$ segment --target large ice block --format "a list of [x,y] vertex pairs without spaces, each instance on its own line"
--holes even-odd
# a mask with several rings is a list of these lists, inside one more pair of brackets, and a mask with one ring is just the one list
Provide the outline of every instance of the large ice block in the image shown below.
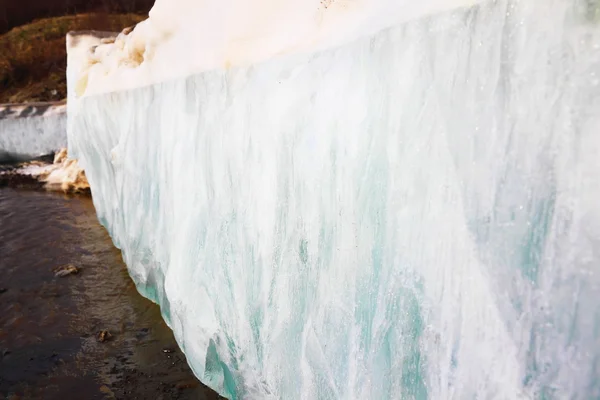
[[63,101],[54,103],[41,103],[0,105],[0,164],[9,158],[26,159],[48,154],[66,146],[67,142],[66,115],[66,106]]
[[600,251],[600,35],[595,2],[568,0],[494,1],[400,25],[314,55],[290,55],[249,67],[215,70],[142,88],[74,99],[69,125],[69,148],[86,170],[99,218],[119,248],[140,291],[158,303],[197,377],[229,398],[329,399],[585,399],[600,398]]

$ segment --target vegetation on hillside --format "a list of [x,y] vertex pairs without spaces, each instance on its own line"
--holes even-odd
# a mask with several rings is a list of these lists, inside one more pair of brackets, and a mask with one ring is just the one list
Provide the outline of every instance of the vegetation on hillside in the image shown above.
[[142,14],[147,15],[154,3],[154,0],[0,0],[0,34],[5,33],[11,29],[31,22],[37,19],[89,13],[125,14],[130,13]]
[[0,103],[10,103],[60,100],[66,98],[66,33],[75,30],[95,30],[119,32],[126,27],[134,25],[143,20],[144,16],[133,14],[109,14],[92,13],[43,19],[15,28],[4,34],[0,35]]

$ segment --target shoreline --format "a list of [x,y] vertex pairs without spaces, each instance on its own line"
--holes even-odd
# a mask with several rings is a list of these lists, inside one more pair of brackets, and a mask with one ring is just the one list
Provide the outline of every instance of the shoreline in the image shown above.
[[[169,328],[162,319],[159,307],[139,294],[122,261],[120,253],[98,222],[90,196],[61,196],[43,191],[27,191],[0,187],[0,216],[3,222],[0,232],[0,272],[3,276],[0,292],[0,394],[11,399],[21,398],[154,399],[219,399],[217,395],[199,381],[192,373]],[[63,265],[74,265],[78,273],[61,277],[54,272]],[[109,340],[101,341],[98,334],[105,330],[110,332]]]
[[91,196],[91,190],[84,171],[78,165],[76,160],[68,159],[67,149],[61,149],[60,151],[42,156],[26,161],[17,161],[10,163],[0,163],[0,187],[7,187],[37,190],[44,189],[51,192],[58,192],[76,194],[86,194]]

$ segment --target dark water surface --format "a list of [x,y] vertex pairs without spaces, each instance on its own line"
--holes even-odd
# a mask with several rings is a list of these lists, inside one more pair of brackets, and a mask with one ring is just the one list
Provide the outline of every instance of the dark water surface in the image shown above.
[[[158,307],[138,294],[127,272],[119,251],[114,248],[108,234],[98,223],[91,199],[83,197],[68,197],[47,193],[1,188],[0,193],[0,398],[25,399],[217,399],[217,395],[194,378],[168,327],[163,323]],[[81,270],[78,274],[55,278],[53,268],[72,263]],[[98,342],[97,333],[107,329],[113,336],[108,342]]]

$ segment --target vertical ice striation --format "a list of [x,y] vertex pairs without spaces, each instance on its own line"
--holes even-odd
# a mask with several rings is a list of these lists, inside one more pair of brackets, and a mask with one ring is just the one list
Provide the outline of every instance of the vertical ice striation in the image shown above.
[[66,107],[65,103],[33,103],[20,105],[0,105],[0,164],[5,156],[27,159],[26,158],[49,154],[61,148],[66,147],[67,141],[67,125]]
[[216,70],[143,88],[79,98],[75,114],[70,114],[69,145],[86,170],[100,220],[109,230],[141,292],[158,302],[198,378],[230,398],[333,399],[499,399],[600,399],[600,253],[600,37],[597,2],[568,0],[498,0],[401,25],[319,54],[288,56],[245,68]]

